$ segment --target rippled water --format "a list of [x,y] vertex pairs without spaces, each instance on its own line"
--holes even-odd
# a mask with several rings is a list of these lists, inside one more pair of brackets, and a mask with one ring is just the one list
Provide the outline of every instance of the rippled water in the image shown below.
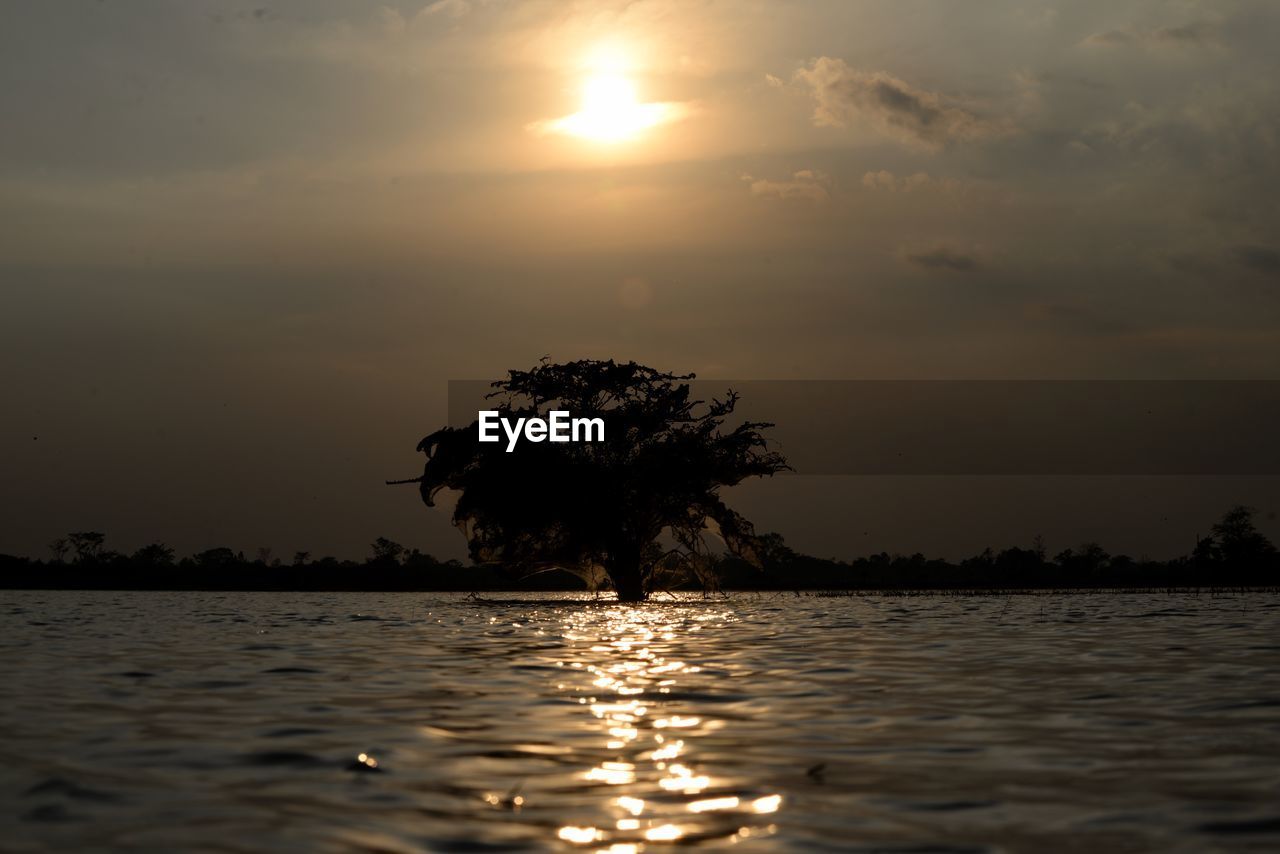
[[632,607],[564,602],[483,603],[429,594],[360,594],[5,592],[0,607],[0,798],[4,850],[487,850],[572,848],[655,851],[676,843],[759,850],[967,851],[1276,849],[1280,844],[1280,595],[1072,595],[1037,597],[796,598],[744,596]]

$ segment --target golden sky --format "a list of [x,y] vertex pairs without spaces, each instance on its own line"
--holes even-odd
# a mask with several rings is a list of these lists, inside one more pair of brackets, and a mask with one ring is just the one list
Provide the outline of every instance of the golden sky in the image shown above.
[[[334,2],[168,3],[9,3],[0,12],[1,373],[14,403],[4,421],[6,504],[24,508],[0,550],[29,551],[69,527],[105,527],[127,541],[158,535],[181,544],[254,546],[263,538],[349,553],[380,533],[413,542],[424,524],[414,501],[377,485],[413,468],[413,444],[443,416],[445,379],[493,376],[541,358],[618,357],[715,378],[1273,377],[1280,360],[1280,243],[1277,239],[1280,8],[1268,0],[1079,0],[724,2]],[[182,503],[167,499],[175,470],[200,484]],[[131,498],[96,520],[123,479]],[[264,481],[247,522],[243,483]],[[450,533],[440,520],[424,543],[439,552]],[[330,533],[351,512],[350,537]],[[51,485],[81,479],[74,496]]]

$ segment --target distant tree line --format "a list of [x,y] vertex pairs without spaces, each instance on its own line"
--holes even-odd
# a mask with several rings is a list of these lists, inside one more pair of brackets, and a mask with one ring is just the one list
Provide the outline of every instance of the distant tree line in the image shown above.
[[[789,548],[780,534],[762,534],[758,567],[739,558],[724,557],[681,589],[726,590],[830,590],[1015,589],[1280,586],[1280,552],[1256,527],[1254,509],[1238,505],[1227,512],[1187,556],[1161,561],[1111,554],[1095,542],[1064,550],[1051,557],[1038,536],[1028,548],[989,549],[959,562],[883,552],[847,561],[806,556]],[[165,543],[151,543],[130,554],[109,550],[102,532],[80,531],[51,541],[47,561],[0,554],[0,589],[77,589],[418,591],[583,590],[584,581],[566,572],[550,571],[519,579],[496,566],[439,559],[381,537],[372,543],[369,557],[362,561],[314,558],[306,551],[295,552],[287,562],[263,547],[252,556],[222,546],[180,558]]]
[[371,555],[363,561],[341,560],[331,557],[313,558],[309,551],[297,551],[288,560],[274,556],[272,548],[258,548],[252,557],[227,547],[215,547],[180,559],[166,543],[155,542],[128,554],[106,549],[106,536],[98,531],[73,532],[49,543],[50,559],[45,561],[0,555],[0,587],[39,589],[277,590],[302,590],[473,591],[502,589],[506,578],[496,568],[468,566],[457,560],[443,561],[380,536],[371,546]]

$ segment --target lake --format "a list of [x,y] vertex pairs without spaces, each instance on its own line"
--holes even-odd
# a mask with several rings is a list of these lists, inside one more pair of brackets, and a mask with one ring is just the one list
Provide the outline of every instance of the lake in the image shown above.
[[1275,850],[1280,847],[1280,593],[801,598],[790,594],[668,601],[633,607],[571,602],[552,594],[513,602],[474,602],[459,594],[3,592],[0,607],[0,802],[3,850],[418,851],[558,850],[662,851],[677,843],[760,851],[1134,851]]

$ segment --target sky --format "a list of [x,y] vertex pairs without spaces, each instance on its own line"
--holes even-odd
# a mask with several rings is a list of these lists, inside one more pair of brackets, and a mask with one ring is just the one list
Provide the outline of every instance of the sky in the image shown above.
[[[1280,9],[1271,0],[1194,0],[709,2],[328,2],[49,2],[0,6],[0,375],[6,403],[0,416],[0,552],[42,555],[49,540],[70,530],[99,529],[122,551],[159,538],[185,552],[216,546],[361,556],[378,535],[449,557],[466,551],[446,515],[381,482],[418,473],[417,439],[445,423],[448,379],[489,378],[551,358],[618,358],[715,379],[1276,379],[1280,356]],[[1133,553],[1177,554],[1231,502],[1255,503],[1276,536],[1277,479],[789,478],[736,489],[737,506],[800,549],[842,557],[877,550],[954,554],[1046,536],[1052,548],[1092,538]]]

